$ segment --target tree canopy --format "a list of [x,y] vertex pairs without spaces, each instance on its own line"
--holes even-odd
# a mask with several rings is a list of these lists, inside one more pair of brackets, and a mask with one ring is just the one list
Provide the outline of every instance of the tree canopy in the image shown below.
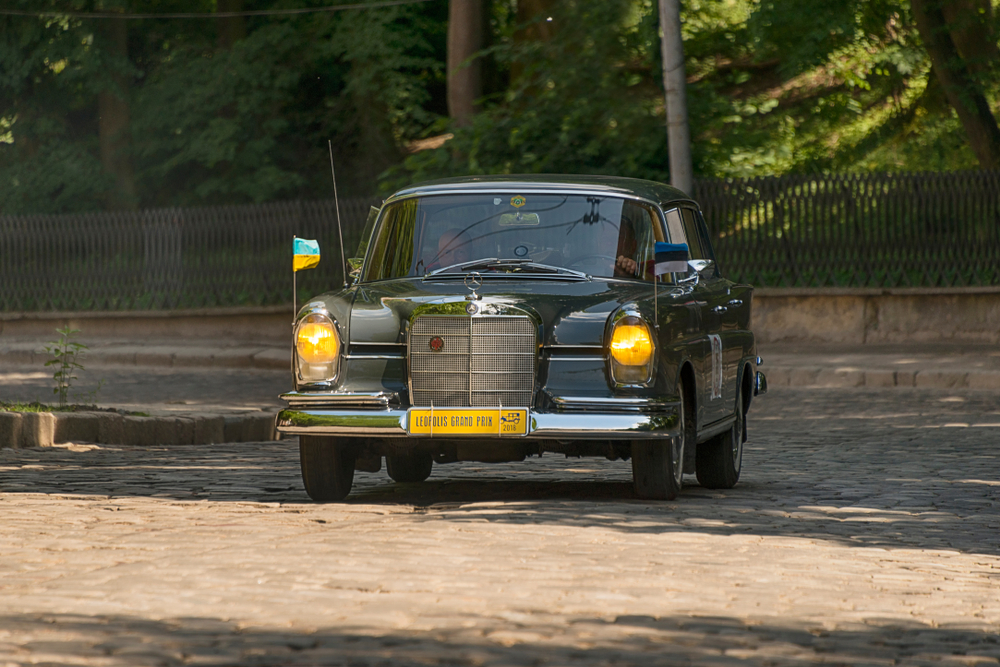
[[[333,140],[341,194],[365,196],[416,180],[467,173],[604,173],[669,180],[657,10],[654,0],[480,0],[484,12],[464,12],[482,22],[474,90],[482,95],[457,123],[450,116],[447,90],[449,2],[444,0],[334,12],[213,18],[213,12],[322,7],[333,0],[0,0],[0,10],[22,10],[46,15],[0,15],[0,213],[53,212],[257,202],[331,196],[326,139]],[[681,5],[695,174],[710,177],[873,170],[943,170],[1000,167],[1000,134],[994,118],[999,91],[996,13],[988,0],[689,0]],[[204,12],[205,18],[101,19],[84,16],[97,11],[131,13]]]

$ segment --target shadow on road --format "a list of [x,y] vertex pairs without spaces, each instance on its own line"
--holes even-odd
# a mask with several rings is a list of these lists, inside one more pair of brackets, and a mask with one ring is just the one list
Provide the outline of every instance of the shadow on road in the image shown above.
[[[349,504],[394,506],[409,509],[429,520],[554,524],[650,534],[688,531],[718,535],[757,535],[829,540],[852,546],[957,550],[972,553],[1000,554],[1000,537],[995,529],[994,509],[1000,502],[998,470],[925,471],[924,478],[885,478],[862,480],[850,470],[838,469],[827,475],[779,462],[747,467],[744,480],[733,490],[714,491],[698,487],[692,478],[675,502],[643,501],[633,495],[629,463],[547,457],[504,465],[458,464],[438,467],[425,483],[397,485],[382,474],[358,473]],[[0,453],[0,494],[34,493],[91,497],[100,502],[121,498],[150,498],[155,500],[311,504],[301,485],[295,441],[204,448],[164,447],[144,450],[96,448],[87,451],[55,450],[7,450]],[[747,460],[766,457],[762,447],[748,449]]]
[[213,618],[179,618],[160,621],[131,616],[44,615],[0,615],[0,625],[6,632],[0,655],[9,661],[65,667],[83,664],[122,665],[147,664],[176,665],[417,665],[660,664],[800,665],[811,664],[930,664],[957,659],[971,665],[977,655],[988,661],[1000,653],[1000,640],[994,635],[972,629],[930,627],[918,624],[859,624],[852,630],[827,630],[818,626],[794,627],[765,622],[752,625],[728,617],[620,617],[613,619],[576,618],[517,623],[494,617],[468,617],[462,626],[423,631],[397,631],[374,635],[339,629],[320,629],[313,632],[240,626],[231,621]]

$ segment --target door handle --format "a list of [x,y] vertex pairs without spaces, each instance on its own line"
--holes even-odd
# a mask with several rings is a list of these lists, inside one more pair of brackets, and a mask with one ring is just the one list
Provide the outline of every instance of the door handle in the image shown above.
[[712,311],[719,314],[723,313],[727,311],[727,307],[725,306],[720,306],[713,307]]
[[729,302],[730,307],[731,306],[738,307],[743,305],[743,301],[739,299],[734,299]]

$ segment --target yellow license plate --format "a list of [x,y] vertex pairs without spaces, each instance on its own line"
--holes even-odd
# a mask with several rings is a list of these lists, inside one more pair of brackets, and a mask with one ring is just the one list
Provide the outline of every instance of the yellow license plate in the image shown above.
[[499,409],[481,408],[434,408],[410,408],[409,413],[409,433],[421,435],[463,435],[502,436],[523,435],[527,433],[528,410],[521,408],[503,408]]

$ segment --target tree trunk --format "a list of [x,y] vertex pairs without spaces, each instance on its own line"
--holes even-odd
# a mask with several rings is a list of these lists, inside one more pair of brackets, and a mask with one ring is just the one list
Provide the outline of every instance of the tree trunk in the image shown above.
[[968,142],[983,169],[1000,169],[1000,130],[981,88],[974,79],[967,64],[960,55],[946,21],[940,0],[912,0],[911,5],[917,27],[931,60],[933,73],[942,85],[949,103],[955,110],[964,128]]
[[[547,20],[551,16],[557,0],[517,0],[516,27],[513,38],[515,45],[531,42],[546,42],[553,38],[555,25]],[[511,65],[511,83],[517,82],[525,71],[522,58],[517,58]]]
[[940,5],[953,42],[969,70],[978,77],[984,74],[992,64],[1000,60],[1000,54],[993,31],[993,14],[990,0],[951,0]]
[[[108,206],[112,209],[137,209],[137,198],[133,170],[130,157],[130,111],[128,99],[128,79],[126,74],[119,72],[111,75],[111,85],[98,93],[98,116],[100,156],[103,168],[114,177],[115,186],[108,198]],[[101,25],[102,46],[105,51],[120,59],[127,60],[127,25],[125,19],[106,19]]]
[[[216,18],[218,46],[220,50],[228,50],[237,42],[246,37],[245,17],[237,17]],[[217,13],[238,12],[243,11],[243,0],[217,0]]]
[[447,42],[447,100],[449,114],[457,126],[469,126],[476,109],[476,102],[482,95],[482,65],[480,57],[470,60],[473,55],[482,50],[484,42],[484,0],[450,0]]
[[666,110],[670,176],[672,185],[690,196],[692,190],[693,176],[686,97],[686,82],[678,0],[659,0],[660,23],[662,32],[661,43]]

